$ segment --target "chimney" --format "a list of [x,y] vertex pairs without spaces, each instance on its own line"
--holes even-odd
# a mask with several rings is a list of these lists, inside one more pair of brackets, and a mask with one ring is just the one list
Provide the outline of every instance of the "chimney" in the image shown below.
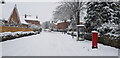
[[36,19],[38,19],[38,16],[36,16]]
[[27,18],[27,15],[25,13],[25,18]]

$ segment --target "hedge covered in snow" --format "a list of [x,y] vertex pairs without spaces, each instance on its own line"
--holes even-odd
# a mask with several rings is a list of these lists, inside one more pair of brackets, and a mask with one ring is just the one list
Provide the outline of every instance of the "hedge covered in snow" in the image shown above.
[[[106,35],[100,35],[98,39],[98,42],[105,45],[111,46],[116,48],[120,48],[120,35],[116,34],[107,33]],[[85,39],[88,40],[92,41],[92,38],[91,33],[87,33],[89,34],[85,34]]]
[[[120,34],[116,34],[108,33],[104,35],[99,33],[98,34],[98,38],[99,36],[98,41],[99,43],[110,46],[118,48],[120,48]],[[85,33],[84,39],[85,38],[87,40],[93,41],[92,40],[92,34],[90,33]],[[77,33],[78,32],[74,32],[74,34],[72,34],[72,30],[71,32],[67,32],[67,34],[71,35],[75,35],[76,37]]]
[[0,38],[3,38],[0,40],[4,41],[13,39],[22,37],[27,36],[38,34],[39,32],[28,31],[26,32],[18,31],[20,32],[6,32],[0,33]]

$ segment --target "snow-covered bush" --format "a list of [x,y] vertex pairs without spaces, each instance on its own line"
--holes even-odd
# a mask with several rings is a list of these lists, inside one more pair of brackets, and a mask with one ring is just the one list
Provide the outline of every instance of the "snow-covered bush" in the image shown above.
[[25,32],[20,31],[18,32],[6,32],[0,33],[0,37],[2,38],[2,41],[13,39],[26,36],[37,34],[39,33],[31,31]]
[[42,29],[40,28],[42,27],[34,24],[32,24],[32,26],[31,24],[29,28],[35,31],[38,30]]
[[88,29],[88,32],[90,32],[97,29],[102,35],[103,35],[110,32],[113,34],[116,32],[118,32],[118,26],[120,22],[120,7],[119,9],[120,5],[120,2],[88,2],[87,5],[88,8],[87,9],[86,24],[85,24]]
[[97,28],[97,29],[101,34],[105,34],[109,32],[111,32],[113,35],[116,31],[117,29],[118,31],[118,25],[117,25],[114,23],[106,23],[102,24],[102,26]]

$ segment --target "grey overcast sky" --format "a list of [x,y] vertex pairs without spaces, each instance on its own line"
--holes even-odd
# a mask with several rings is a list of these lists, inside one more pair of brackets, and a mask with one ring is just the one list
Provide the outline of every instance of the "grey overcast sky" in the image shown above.
[[53,15],[52,17],[52,14],[58,4],[57,2],[8,2],[4,5],[2,5],[2,8],[3,12],[2,10],[3,18],[8,19],[15,5],[16,4],[17,4],[17,8],[19,13],[20,18],[21,17],[25,14],[31,15],[34,19],[36,15],[37,17],[38,15],[40,22],[44,22],[49,20],[52,19]]

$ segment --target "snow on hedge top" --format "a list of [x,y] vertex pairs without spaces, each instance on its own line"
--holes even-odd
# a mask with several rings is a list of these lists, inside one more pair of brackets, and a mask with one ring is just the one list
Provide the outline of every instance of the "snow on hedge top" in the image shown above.
[[25,34],[34,33],[36,32],[30,31],[22,32],[24,31],[19,31],[17,32],[6,32],[0,33],[0,38],[2,36],[6,36],[10,35],[15,36],[17,34]]
[[108,34],[104,34],[107,35],[119,37],[120,35],[118,34],[106,33]]

